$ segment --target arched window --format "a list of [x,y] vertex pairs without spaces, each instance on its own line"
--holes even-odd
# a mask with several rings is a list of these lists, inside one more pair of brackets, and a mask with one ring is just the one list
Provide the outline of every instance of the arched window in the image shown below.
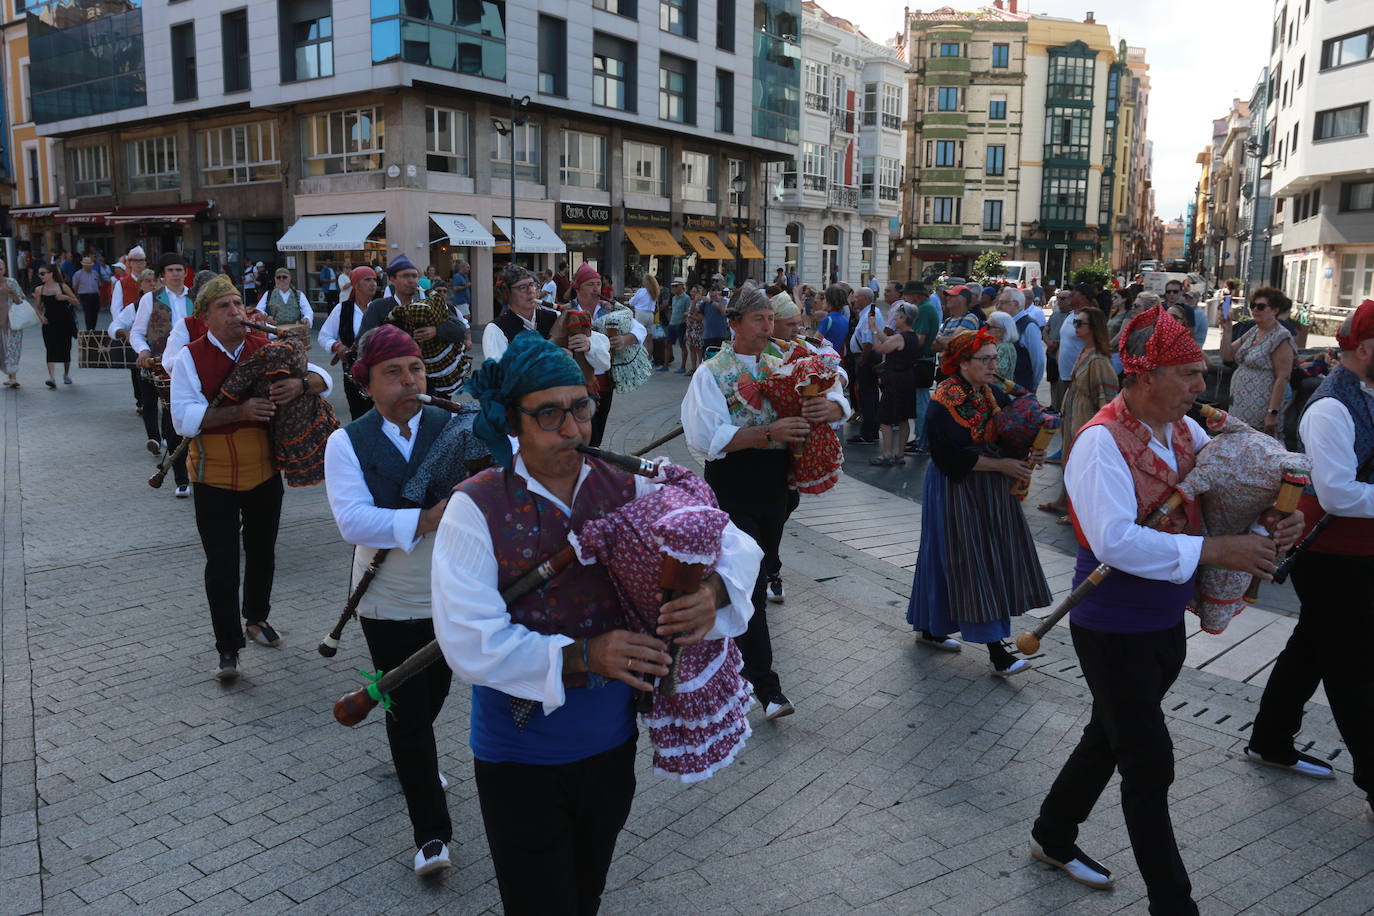
[[834,279],[843,279],[840,264],[841,231],[838,227],[831,225],[824,228],[821,251],[822,261],[822,286],[828,286]]
[[800,276],[800,256],[803,228],[799,223],[790,223],[786,226],[785,233],[784,264],[787,272],[797,272]]

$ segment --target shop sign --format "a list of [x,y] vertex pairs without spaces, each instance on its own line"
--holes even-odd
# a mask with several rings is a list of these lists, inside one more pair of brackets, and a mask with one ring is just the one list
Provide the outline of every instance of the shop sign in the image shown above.
[[713,232],[719,230],[719,222],[714,216],[693,214],[685,214],[683,215],[684,223],[684,228],[688,230],[711,231]]
[[626,208],[624,212],[624,223],[628,226],[641,226],[667,229],[671,228],[671,218],[670,213],[663,211],[651,211]]
[[611,208],[606,205],[598,205],[566,202],[560,204],[560,222],[565,227],[574,226],[578,228],[591,229],[595,231],[608,231],[611,220]]

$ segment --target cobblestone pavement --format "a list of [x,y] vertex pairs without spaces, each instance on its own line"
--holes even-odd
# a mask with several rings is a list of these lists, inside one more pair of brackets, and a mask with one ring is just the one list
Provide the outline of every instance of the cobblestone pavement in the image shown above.
[[[457,685],[437,726],[455,831],[455,868],[436,882],[420,882],[410,872],[410,832],[378,716],[349,731],[330,718],[332,700],[359,684],[366,656],[356,625],[331,661],[314,652],[344,602],[349,553],[329,518],[323,488],[287,491],[278,548],[273,620],[286,636],[281,649],[246,648],[241,681],[224,688],[210,677],[214,659],[191,503],[144,483],[152,467],[123,373],[77,372],[75,386],[48,392],[32,359],[25,360],[24,389],[3,395],[3,549],[0,633],[0,869],[6,913],[489,912],[500,906],[476,802],[466,738],[467,691]],[[992,677],[980,648],[946,656],[915,647],[904,619],[914,541],[899,542],[885,558],[848,542],[919,517],[918,508],[848,476],[834,495],[803,506],[784,539],[787,603],[773,609],[779,670],[798,714],[773,724],[755,718],[755,734],[738,762],[704,784],[683,788],[652,776],[647,741],[640,741],[639,792],[611,872],[603,913],[1081,913],[1144,912],[1144,902],[1113,784],[1084,830],[1083,845],[1121,878],[1114,892],[1092,892],[1028,858],[1026,836],[1039,802],[1087,719],[1088,698],[1069,646],[1051,637],[1029,671],[1007,682]],[[1172,811],[1198,898],[1205,913],[1363,913],[1374,900],[1374,830],[1325,707],[1313,706],[1303,738],[1334,761],[1341,779],[1320,784],[1252,765],[1240,755],[1260,689],[1219,673],[1188,668],[1165,702],[1178,757]],[[616,400],[607,445],[627,450],[674,426],[684,378],[659,373],[642,392]],[[889,514],[844,513],[878,496]],[[664,451],[686,460],[680,438]]]

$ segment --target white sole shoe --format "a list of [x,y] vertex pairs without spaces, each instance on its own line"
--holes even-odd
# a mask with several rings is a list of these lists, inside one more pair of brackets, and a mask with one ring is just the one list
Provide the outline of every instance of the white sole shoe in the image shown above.
[[957,640],[951,637],[946,637],[942,639],[927,639],[919,634],[916,640],[918,644],[935,650],[956,653],[961,651],[961,643]]
[[994,668],[993,672],[994,676],[1005,678],[1009,677],[1018,672],[1023,670],[1029,666],[1027,659],[1016,659],[1012,664],[1005,669],[1000,669]]
[[1261,764],[1316,779],[1325,780],[1332,780],[1336,778],[1333,768],[1310,756],[1299,753],[1297,761],[1291,765],[1266,759],[1248,747],[1245,750],[1246,756],[1253,761]]
[[[452,867],[447,846],[437,841],[431,841],[415,853],[413,864],[413,870],[417,876],[425,876]],[[425,855],[425,848],[433,848],[437,844],[439,848],[438,853],[431,855]]]
[[1046,854],[1038,842],[1032,838],[1030,845],[1031,854],[1034,859],[1062,870],[1077,882],[1095,889],[1104,890],[1112,888],[1114,883],[1108,870],[1079,851],[1079,856],[1066,862],[1055,859]]
[[784,699],[782,702],[777,702],[771,701],[765,704],[765,719],[769,720],[773,720],[791,715],[795,712],[794,706],[788,701]]

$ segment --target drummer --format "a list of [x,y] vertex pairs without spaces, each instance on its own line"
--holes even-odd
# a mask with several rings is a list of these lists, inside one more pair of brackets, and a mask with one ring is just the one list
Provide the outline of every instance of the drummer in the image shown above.
[[[435,532],[448,500],[422,507],[403,501],[402,487],[420,466],[450,417],[445,410],[420,404],[416,397],[426,386],[425,366],[417,343],[401,329],[384,324],[364,335],[352,371],[356,381],[365,386],[377,408],[329,436],[325,458],[325,480],[331,510],[344,540],[355,545],[350,586],[355,585],[378,549],[390,551],[356,608],[374,668],[388,672],[434,639],[430,593],[431,563]],[[450,689],[451,670],[436,663],[393,692],[394,706],[385,721],[389,748],[411,820],[415,847],[413,871],[422,876],[450,867],[451,822],[439,770],[433,724]]]
[[[579,365],[564,351],[534,333],[518,333],[499,362],[489,358],[466,385],[482,407],[473,427],[499,464],[458,486],[440,523],[434,550],[432,590],[436,634],[451,669],[473,685],[470,737],[479,802],[504,909],[510,913],[596,913],[619,833],[627,818],[634,792],[635,725],[631,691],[654,689],[649,681],[667,673],[667,639],[676,636],[681,644],[743,633],[749,613],[748,593],[760,562],[760,548],[731,525],[724,531],[720,561],[699,590],[663,605],[656,637],[622,629],[627,613],[604,566],[573,564],[546,586],[506,605],[500,592],[567,544],[568,533],[581,522],[615,510],[658,484],[585,458],[573,448],[589,438],[595,400],[589,396]],[[539,701],[525,724],[517,723],[515,698]],[[513,456],[508,433],[518,436],[519,453]]]
[[[735,339],[722,344],[719,353],[696,369],[680,411],[689,448],[706,459],[704,476],[733,523],[756,540],[767,554],[778,554],[789,505],[788,475],[792,446],[806,442],[812,424],[844,422],[850,411],[839,380],[820,398],[807,398],[801,416],[778,418],[772,406],[744,383],[781,365],[781,359],[767,352],[774,328],[774,306],[762,291],[747,281],[729,301],[726,314]],[[760,565],[751,599],[754,610],[747,633],[736,639],[744,659],[743,675],[749,680],[768,720],[793,714],[795,709],[782,690],[779,676],[773,666],[773,652],[765,605],[768,572]]]
[[[171,414],[178,434],[195,437],[188,452],[194,476],[196,522],[206,557],[204,580],[218,656],[215,676],[226,683],[239,677],[239,650],[245,646],[245,631],[239,620],[241,607],[248,637],[265,646],[279,646],[282,638],[268,621],[283,485],[275,464],[267,425],[277,407],[307,393],[328,395],[331,386],[327,371],[311,364],[306,379],[288,378],[272,382],[268,398],[251,397],[231,406],[209,407],[210,402],[235,366],[268,343],[260,333],[249,336],[242,322],[248,316],[241,296],[227,276],[220,275],[205,285],[196,302],[208,331],[183,349],[171,369]],[[240,599],[241,558],[243,562],[242,605]]]
[[1339,332],[1340,363],[1311,397],[1300,424],[1300,435],[1313,462],[1312,481],[1316,496],[1304,495],[1301,507],[1311,523],[1328,511],[1335,517],[1293,566],[1293,583],[1301,603],[1301,613],[1291,637],[1273,665],[1255,720],[1247,755],[1253,760],[1314,778],[1333,778],[1330,764],[1297,751],[1293,742],[1301,726],[1304,706],[1319,684],[1324,687],[1335,722],[1353,758],[1354,784],[1364,791],[1374,810],[1374,670],[1365,657],[1374,634],[1374,579],[1370,576],[1374,545],[1374,489],[1365,470],[1374,458],[1374,419],[1371,415],[1371,385],[1374,381],[1374,299],[1366,299],[1345,322]]
[[[360,335],[365,312],[377,292],[377,275],[371,267],[364,265],[352,269],[347,275],[349,281],[339,302],[335,304],[319,330],[318,337],[320,345],[335,359],[341,359],[346,373],[352,362],[349,355]],[[371,401],[361,387],[351,382],[351,376],[346,374],[344,388],[348,403],[351,419],[357,420],[372,407]]]
[[1127,378],[1120,394],[1081,429],[1064,472],[1079,547],[1074,587],[1102,562],[1116,570],[1072,609],[1070,628],[1079,663],[1093,699],[1091,719],[1043,803],[1031,833],[1031,856],[1065,871],[1078,882],[1101,890],[1112,886],[1111,872],[1076,846],[1078,832],[1116,769],[1120,772],[1123,814],[1153,913],[1197,914],[1190,882],[1175,839],[1168,809],[1168,791],[1174,775],[1172,744],[1160,702],[1182,669],[1185,653],[1184,608],[1193,596],[1193,581],[1200,564],[1212,564],[1272,579],[1276,549],[1293,542],[1302,530],[1301,512],[1280,523],[1272,540],[1253,534],[1201,538],[1199,509],[1189,502],[1158,531],[1139,524],[1193,467],[1197,451],[1209,441],[1203,427],[1184,415],[1204,388],[1208,361],[1187,330],[1157,307],[1134,318],[1124,330],[1120,350]]

